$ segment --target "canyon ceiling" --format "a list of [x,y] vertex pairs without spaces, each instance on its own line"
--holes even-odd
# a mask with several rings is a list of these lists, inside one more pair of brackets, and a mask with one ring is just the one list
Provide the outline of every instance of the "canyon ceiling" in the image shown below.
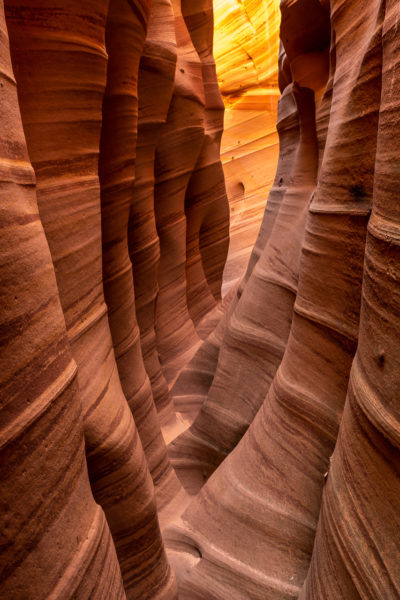
[[9,600],[400,600],[400,202],[400,2],[392,0],[173,0],[0,0],[0,599]]

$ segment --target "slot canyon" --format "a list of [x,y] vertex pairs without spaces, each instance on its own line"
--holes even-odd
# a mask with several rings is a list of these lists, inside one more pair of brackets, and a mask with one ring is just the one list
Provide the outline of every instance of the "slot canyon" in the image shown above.
[[389,0],[0,0],[0,600],[400,600],[400,199],[400,21],[400,1]]

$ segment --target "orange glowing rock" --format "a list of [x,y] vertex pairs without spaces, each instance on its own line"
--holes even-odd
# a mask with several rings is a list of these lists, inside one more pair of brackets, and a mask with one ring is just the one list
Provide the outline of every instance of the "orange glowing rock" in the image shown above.
[[280,17],[279,0],[214,0],[214,53],[220,87],[226,107],[221,153],[231,211],[230,251],[224,277],[223,293],[237,280],[246,266],[250,250],[255,241],[267,198],[268,189],[272,184],[275,172],[278,153],[278,139],[276,131],[277,105],[279,96],[278,81],[278,62]]

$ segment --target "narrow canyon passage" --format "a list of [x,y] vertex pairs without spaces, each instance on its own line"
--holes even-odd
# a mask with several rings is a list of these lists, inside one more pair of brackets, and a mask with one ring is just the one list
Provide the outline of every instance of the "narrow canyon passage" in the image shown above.
[[400,124],[400,2],[394,0],[147,0],[0,0],[0,600],[400,600],[400,183],[398,131]]

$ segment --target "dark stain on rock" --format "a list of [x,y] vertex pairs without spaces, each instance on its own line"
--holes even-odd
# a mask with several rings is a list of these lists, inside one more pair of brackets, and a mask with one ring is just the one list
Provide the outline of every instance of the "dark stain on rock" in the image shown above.
[[364,200],[365,196],[366,196],[364,186],[360,183],[356,183],[358,184],[353,184],[350,188],[350,192],[352,196],[355,201],[360,201]]

